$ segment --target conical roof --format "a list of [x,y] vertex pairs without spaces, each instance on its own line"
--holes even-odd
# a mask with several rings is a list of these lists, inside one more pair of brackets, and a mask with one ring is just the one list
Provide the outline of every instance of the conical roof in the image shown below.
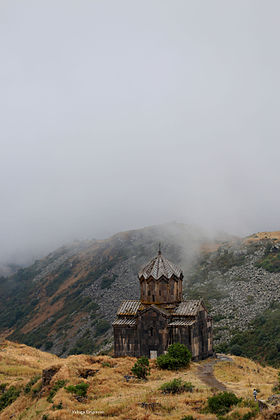
[[138,276],[139,278],[143,277],[146,279],[150,278],[148,277],[153,277],[154,279],[158,279],[162,277],[163,276],[169,279],[174,275],[179,278],[183,273],[181,269],[164,257],[162,256],[160,250],[158,254],[155,258],[154,258],[139,272]]

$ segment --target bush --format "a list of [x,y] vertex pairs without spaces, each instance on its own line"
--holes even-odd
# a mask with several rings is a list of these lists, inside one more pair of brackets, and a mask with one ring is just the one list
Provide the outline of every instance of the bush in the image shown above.
[[180,343],[175,343],[171,345],[170,345],[166,354],[159,356],[156,361],[157,366],[162,369],[175,370],[179,369],[180,367],[184,367],[189,366],[190,361],[192,356],[191,353],[188,348],[184,345]]
[[147,377],[150,373],[149,360],[148,358],[143,356],[138,359],[132,368],[131,371],[138,379],[147,379]]
[[107,320],[103,319],[99,319],[96,324],[95,336],[97,337],[105,333],[111,326],[111,325]]
[[160,388],[161,391],[165,394],[174,394],[186,392],[192,392],[193,390],[193,385],[189,382],[183,382],[181,378],[176,379],[175,377],[175,379],[169,382],[163,384]]
[[60,404],[54,405],[51,407],[55,410],[59,410],[63,409],[63,404],[61,400],[59,403]]
[[11,386],[6,390],[4,391],[0,397],[0,411],[4,409],[11,404],[16,400],[20,393],[20,390],[17,388],[13,386]]
[[87,393],[87,390],[89,386],[90,385],[84,382],[79,383],[81,384],[75,385],[70,385],[67,387],[65,387],[66,391],[75,395],[75,396],[86,397]]
[[42,381],[39,381],[32,389],[32,397],[36,397],[42,389]]
[[60,380],[56,381],[51,390],[49,395],[47,399],[48,402],[53,403],[53,397],[55,396],[59,389],[63,387],[66,383],[66,381],[64,380]]
[[208,402],[207,407],[209,411],[210,412],[218,415],[222,415],[227,413],[230,411],[231,407],[238,404],[241,400],[242,399],[237,398],[235,394],[231,392],[222,392],[208,398]]
[[51,341],[46,341],[45,345],[45,349],[46,351],[51,349],[53,346],[53,342]]
[[191,415],[186,415],[188,416],[184,416],[181,420],[194,420],[194,417]]
[[40,379],[40,375],[36,376],[32,378],[31,379],[26,385],[24,389],[24,393],[27,394],[31,391],[32,386]]
[[237,356],[241,356],[242,354],[242,348],[239,344],[236,344],[232,345],[232,346],[230,350],[231,354]]

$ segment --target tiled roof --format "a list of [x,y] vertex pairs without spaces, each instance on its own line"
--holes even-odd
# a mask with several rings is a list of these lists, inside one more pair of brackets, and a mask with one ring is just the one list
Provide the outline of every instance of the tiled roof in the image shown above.
[[192,319],[184,319],[182,320],[178,320],[172,321],[167,325],[170,326],[189,326],[193,325],[196,321]]
[[138,274],[139,278],[143,277],[146,279],[150,278],[148,277],[153,277],[154,279],[158,279],[163,276],[169,279],[174,275],[179,278],[183,273],[181,269],[161,255],[160,251],[157,256],[150,261]]
[[170,311],[169,311],[166,309],[158,305],[154,304],[153,304],[149,306],[147,306],[147,308],[152,307],[150,308],[155,308],[159,311],[165,315],[170,315]]
[[141,305],[141,301],[139,300],[127,300],[122,302],[117,312],[117,315],[136,315],[138,310],[139,309]]
[[174,315],[187,316],[195,316],[197,313],[201,304],[201,301],[199,300],[190,300],[188,301],[184,301],[180,303],[178,307],[174,309],[173,313]]
[[121,325],[126,326],[132,326],[136,325],[136,319],[134,318],[117,318],[112,324],[113,326],[117,326]]

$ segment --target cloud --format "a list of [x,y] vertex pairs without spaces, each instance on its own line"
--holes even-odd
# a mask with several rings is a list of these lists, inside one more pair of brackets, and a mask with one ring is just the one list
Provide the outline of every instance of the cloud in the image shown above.
[[279,2],[238,1],[231,4],[219,1],[206,2],[164,1],[89,1],[78,2],[62,0],[58,2],[2,2],[0,38],[2,57],[0,72],[0,117],[1,121],[0,188],[1,200],[0,229],[1,233],[0,260],[23,254],[37,254],[75,238],[103,237],[121,230],[176,220],[240,234],[263,230],[279,229],[279,99],[279,57],[277,41],[279,37]]

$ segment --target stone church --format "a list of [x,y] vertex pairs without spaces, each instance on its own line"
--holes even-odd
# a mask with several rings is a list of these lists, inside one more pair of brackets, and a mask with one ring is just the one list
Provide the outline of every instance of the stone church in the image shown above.
[[140,300],[124,300],[117,311],[117,319],[113,322],[114,334],[114,352],[116,357],[125,356],[131,356],[135,357],[146,356],[150,358],[154,358],[165,352],[170,344],[178,342],[186,345],[191,352],[194,360],[203,359],[213,354],[212,321],[202,300],[183,300],[182,288],[183,272],[174,264],[165,258],[159,251],[157,256],[153,259],[140,271],[138,276],[140,284],[141,296]]

